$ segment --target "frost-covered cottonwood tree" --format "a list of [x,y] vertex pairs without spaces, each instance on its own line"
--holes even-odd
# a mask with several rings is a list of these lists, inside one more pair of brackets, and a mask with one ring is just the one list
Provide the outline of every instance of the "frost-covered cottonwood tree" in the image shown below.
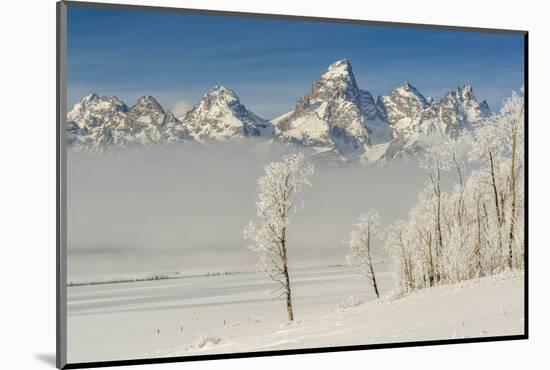
[[[433,230],[423,230],[418,229],[419,238],[425,240],[428,252],[427,256],[429,265],[429,285],[431,286],[439,282],[441,278],[440,269],[440,260],[441,254],[444,248],[443,225],[443,208],[441,182],[441,172],[449,170],[455,157],[455,150],[447,150],[455,146],[449,146],[449,140],[441,134],[434,133],[434,136],[439,136],[437,144],[429,146],[421,158],[420,165],[428,174],[433,195],[429,195],[428,187],[421,193],[421,197],[425,198],[424,203],[431,205],[433,219],[433,223],[427,220],[427,225],[433,224]],[[411,211],[417,213],[417,219],[425,216],[426,212],[420,213],[419,206]]]
[[[524,122],[524,100],[522,96],[514,92],[512,96],[505,101],[501,113],[501,123],[504,127],[503,131],[505,137],[504,141],[508,144],[504,148],[509,148],[510,152],[509,169],[509,176],[508,181],[510,189],[510,217],[508,239],[508,257],[507,259],[509,268],[513,268],[514,254],[514,245],[516,238],[516,227],[518,216],[518,176],[518,170],[521,166],[523,158]],[[524,92],[522,87],[521,92]]]
[[522,171],[523,167],[524,129],[524,99],[522,95],[513,92],[512,96],[506,99],[499,114],[494,116],[492,120],[484,127],[476,132],[476,141],[470,157],[482,163],[485,169],[490,175],[490,185],[493,197],[494,211],[499,247],[502,251],[509,268],[513,268],[524,257],[515,255],[514,251],[517,247],[517,223],[521,215],[519,211],[524,205],[518,202],[518,194],[523,191],[523,177]]
[[406,293],[415,289],[417,280],[416,276],[417,272],[415,263],[417,259],[415,255],[417,252],[410,240],[411,234],[410,226],[406,221],[398,220],[384,231],[384,238],[386,241],[384,248],[392,258],[394,266],[394,282],[399,291]]
[[361,271],[370,281],[377,298],[380,298],[374,269],[372,256],[373,240],[380,223],[380,218],[377,212],[373,210],[370,210],[360,216],[358,222],[354,224],[348,240],[345,242],[349,248],[350,254],[345,257],[349,265],[355,265],[359,267]]
[[257,221],[251,221],[244,231],[244,238],[253,242],[251,249],[258,253],[260,269],[279,285],[279,298],[285,298],[287,307],[288,320],[293,321],[294,317],[292,305],[292,298],[288,264],[289,259],[287,233],[292,214],[304,206],[296,195],[301,191],[304,185],[311,185],[309,180],[314,171],[313,165],[305,160],[302,153],[286,155],[282,160],[267,164],[264,169],[264,175],[258,179]]

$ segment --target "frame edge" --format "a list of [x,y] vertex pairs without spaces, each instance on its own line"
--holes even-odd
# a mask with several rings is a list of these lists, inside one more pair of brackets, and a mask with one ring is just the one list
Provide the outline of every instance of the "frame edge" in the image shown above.
[[67,39],[67,4],[60,0],[56,5],[56,131],[56,255],[56,367],[62,370],[67,364],[67,327],[66,304],[66,158],[65,154],[66,140],[66,131],[64,130],[66,118],[66,98],[67,94],[66,79]]
[[[56,43],[57,47],[56,78],[57,89],[56,102],[57,122],[56,131],[56,158],[57,180],[56,194],[57,200],[57,223],[56,290],[57,294],[56,327],[56,368],[61,369],[71,369],[105,367],[201,361],[295,355],[414,347],[524,340],[529,339],[529,223],[528,141],[529,137],[528,104],[529,30],[503,29],[495,29],[469,26],[465,27],[457,26],[354,19],[247,12],[145,5],[138,5],[71,0],[56,1]],[[101,361],[74,363],[67,363],[67,286],[66,255],[67,251],[66,224],[66,130],[67,96],[66,72],[67,62],[67,10],[68,6],[77,7],[93,7],[149,11],[186,13],[219,16],[254,17],[269,19],[285,19],[310,21],[397,27],[505,34],[512,34],[523,36],[524,42],[525,134],[525,193],[526,198],[525,213],[526,220],[525,226],[524,307],[524,333],[519,335],[508,335],[492,337],[480,337],[465,339],[446,339],[332,347],[308,348],[220,354]]]

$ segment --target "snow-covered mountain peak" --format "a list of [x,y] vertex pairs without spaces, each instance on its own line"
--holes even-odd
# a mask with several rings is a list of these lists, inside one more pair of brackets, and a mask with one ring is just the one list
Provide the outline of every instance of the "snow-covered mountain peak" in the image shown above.
[[346,59],[342,59],[332,64],[321,74],[320,78],[322,79],[347,78],[351,78],[352,74],[352,70],[351,63]]
[[163,108],[162,107],[155,98],[149,95],[146,95],[139,98],[136,103],[132,108],[133,110],[137,109],[153,111],[158,112],[163,114],[165,113]]
[[473,91],[472,86],[468,85],[459,86],[450,91],[438,102],[434,102],[432,98],[427,99],[410,84],[405,83],[386,96],[380,96],[377,103],[379,109],[394,129],[394,140],[385,155],[386,159],[413,155],[423,148],[421,142],[428,134],[437,133],[457,137],[481,124],[485,118],[489,117],[491,113],[487,102],[478,103]]
[[439,117],[445,131],[452,136],[455,136],[465,129],[470,129],[479,124],[485,118],[490,116],[491,112],[486,101],[484,101],[480,104],[474,94],[473,89],[469,84],[457,87],[446,94],[441,100],[439,104]]
[[100,96],[96,93],[92,93],[84,97],[80,102],[75,105],[75,107],[83,107],[88,106],[86,107],[91,107],[97,104],[104,103],[100,106],[104,107],[107,105],[120,106],[118,107],[126,106],[118,97],[109,95],[104,96]]
[[386,122],[381,121],[378,116],[374,100],[368,91],[359,89],[354,76],[351,64],[348,60],[343,59],[331,64],[312,85],[306,95],[299,99],[294,110],[275,120],[277,127],[276,137],[284,142],[313,148],[317,152],[331,152],[348,159],[354,159],[365,158],[368,145],[389,140],[391,136],[391,131]]
[[394,89],[387,95],[378,96],[377,104],[380,115],[385,118],[390,125],[395,126],[399,124],[401,120],[410,120],[412,117],[417,115],[431,104],[417,89],[408,82],[404,82],[402,85]]
[[479,104],[475,95],[474,96],[473,88],[469,85],[462,85],[464,86],[459,86],[447,93],[442,99],[440,103],[443,107],[452,108],[462,107],[465,111],[466,114],[472,114],[484,116],[488,113],[490,114],[490,110],[486,100]]
[[245,107],[241,104],[239,99],[233,91],[223,86],[216,85],[204,95],[199,103],[193,107],[194,108],[182,119],[187,120],[192,117],[196,118],[199,116],[205,119],[209,119],[223,116],[227,114],[233,114],[244,113]]
[[137,145],[178,142],[190,139],[187,131],[177,119],[170,112],[166,113],[160,104],[152,96],[144,96],[138,99],[137,103],[130,108],[116,96],[99,96],[95,94],[90,94],[77,103],[67,115],[68,125],[68,144],[75,150],[85,152],[101,152],[112,147],[125,147]]
[[126,112],[129,110],[128,106],[123,102],[114,96],[103,96],[101,97],[94,93],[83,98],[79,103],[75,104],[72,110],[67,114],[68,121],[78,121],[83,124],[88,126],[95,127],[102,118],[106,116],[113,117]]
[[68,113],[68,138],[73,147],[84,151],[99,150],[109,145],[127,146],[136,144],[165,143],[193,140],[203,143],[219,141],[239,142],[246,137],[263,137],[306,148],[312,152],[331,159],[374,162],[381,158],[390,160],[394,158],[413,155],[422,150],[425,138],[433,133],[456,136],[473,129],[492,114],[486,101],[478,103],[471,85],[459,86],[450,91],[437,103],[432,97],[426,97],[409,82],[405,81],[387,94],[374,99],[370,92],[358,86],[349,60],[343,58],[333,63],[320,73],[305,95],[299,99],[293,110],[269,122],[259,117],[247,109],[233,90],[220,85],[215,86],[204,94],[199,102],[179,120],[171,112],[167,111],[150,95],[141,96],[134,105],[129,107],[115,96],[100,96],[95,93],[87,95]]
[[405,90],[403,91],[408,91],[412,89],[416,89],[407,81],[404,81],[402,85],[401,84],[401,89]]
[[199,103],[181,119],[186,127],[190,130],[191,135],[198,141],[208,141],[212,140],[227,141],[234,141],[246,136],[271,136],[273,132],[271,123],[259,117],[246,109],[239,99],[235,92],[223,86],[216,86],[205,94]]
[[401,86],[393,90],[392,93],[399,94],[406,98],[411,98],[417,101],[424,107],[428,104],[428,102],[426,98],[412,85],[407,81],[405,81]]
[[99,97],[96,93],[92,93],[86,96],[82,99],[82,102],[86,102],[95,101],[99,99]]
[[467,85],[458,86],[449,92],[448,94],[457,96],[459,99],[466,100],[475,99],[473,89],[471,85],[465,84]]
[[210,90],[206,93],[203,99],[217,99],[225,101],[229,103],[239,102],[239,98],[237,96],[234,91],[225,87],[220,85],[216,85]]
[[458,87],[458,90],[462,91],[463,95],[465,96],[469,95],[473,95],[473,88],[471,85],[467,84]]
[[[177,127],[181,127],[181,123],[175,118],[171,112],[165,112],[163,108],[156,99],[148,95],[146,95],[139,98],[134,106],[131,106],[128,117],[128,122],[131,122],[135,129],[141,128],[154,127],[154,130],[149,129],[150,134],[154,133],[155,137],[153,139],[154,142],[161,142],[166,134],[164,131],[171,130]],[[173,136],[172,133],[167,136]]]
[[349,61],[344,59],[334,63],[327,68],[314,83],[310,89],[307,97],[310,103],[314,103],[327,102],[331,100],[340,99],[351,101],[358,104],[360,97],[360,93]]
[[186,116],[179,118],[185,121],[189,120],[192,115],[195,118],[199,116],[206,119],[214,118],[223,116],[227,114],[234,114],[238,112],[244,113],[245,107],[241,104],[239,99],[235,92],[223,86],[216,85],[206,93],[198,104],[194,106],[192,110],[187,113]]

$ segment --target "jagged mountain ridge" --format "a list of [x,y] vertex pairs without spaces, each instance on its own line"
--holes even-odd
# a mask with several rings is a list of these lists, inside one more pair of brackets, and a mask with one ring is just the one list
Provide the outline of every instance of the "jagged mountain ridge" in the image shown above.
[[286,143],[314,148],[316,153],[330,153],[345,161],[373,162],[382,159],[389,160],[414,155],[423,149],[422,139],[435,132],[455,137],[473,128],[491,114],[486,102],[478,103],[470,86],[458,87],[445,95],[438,103],[430,97],[426,98],[413,86],[407,82],[393,90],[387,95],[379,96],[375,101],[369,91],[358,87],[349,61],[342,60],[334,63],[314,82],[306,95],[300,98],[294,110],[273,121],[276,128],[275,138]]
[[471,86],[467,85],[453,89],[438,102],[424,96],[408,82],[375,100],[369,91],[359,88],[349,60],[340,60],[328,67],[311,86],[306,95],[299,99],[293,110],[278,118],[268,121],[248,110],[233,91],[222,86],[216,86],[205,94],[199,103],[183,116],[176,119],[171,112],[167,111],[151,96],[144,96],[131,108],[116,97],[92,94],[86,97],[68,113],[68,144],[74,151],[102,151],[110,147],[185,142],[239,142],[248,137],[271,139],[289,145],[308,149],[317,155],[328,155],[344,161],[372,162],[413,156],[423,149],[422,138],[436,132],[455,137],[473,129],[483,122],[491,113],[486,101],[478,103]]
[[203,143],[225,141],[234,142],[247,137],[272,137],[274,128],[269,121],[261,118],[249,111],[242,105],[234,92],[222,86],[216,86],[205,94],[201,101],[182,117],[177,118],[169,111],[165,111],[159,103],[151,96],[143,96],[130,108],[115,96],[100,97],[96,94],[89,94],[68,113],[68,144],[73,150],[85,152],[101,152],[112,147],[125,147],[138,145],[163,144],[182,142],[198,142]]
[[171,112],[165,112],[161,105],[151,96],[142,96],[133,107],[129,107],[115,96],[106,96],[100,97],[96,94],[90,94],[77,104],[73,108],[67,115],[68,127],[67,137],[68,145],[76,151],[89,152],[101,152],[111,147],[125,147],[149,144],[163,144],[183,141],[191,138],[188,131]]
[[459,86],[445,94],[439,102],[435,102],[432,97],[426,98],[415,88],[406,81],[403,85],[393,90],[387,95],[378,97],[377,105],[380,113],[393,128],[393,138],[382,158],[388,160],[413,156],[424,149],[424,142],[430,135],[437,134],[455,138],[474,129],[490,116],[491,112],[486,100],[479,104],[470,85]]

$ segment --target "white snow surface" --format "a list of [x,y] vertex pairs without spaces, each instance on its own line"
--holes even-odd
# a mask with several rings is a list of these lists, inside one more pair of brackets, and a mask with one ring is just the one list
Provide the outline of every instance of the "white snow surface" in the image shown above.
[[68,360],[73,363],[93,361],[243,352],[444,339],[467,338],[522,334],[524,329],[524,282],[522,273],[511,273],[422,290],[404,297],[392,296],[392,285],[387,263],[377,262],[376,267],[383,299],[375,302],[371,287],[363,276],[347,266],[320,267],[300,269],[291,272],[295,317],[295,322],[289,323],[286,319],[286,309],[283,301],[274,301],[269,293],[276,286],[261,274],[251,272],[226,275],[198,276],[164,280],[68,287]]

